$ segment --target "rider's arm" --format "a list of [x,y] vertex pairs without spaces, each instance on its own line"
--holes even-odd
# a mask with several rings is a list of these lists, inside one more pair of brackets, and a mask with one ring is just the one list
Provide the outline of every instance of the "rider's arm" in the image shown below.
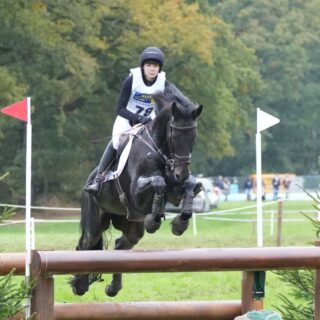
[[126,107],[130,98],[132,85],[133,77],[131,73],[124,81],[121,89],[119,99],[118,101],[117,114],[126,119],[130,121],[128,122],[134,123],[136,120],[137,115],[133,113],[126,109]]

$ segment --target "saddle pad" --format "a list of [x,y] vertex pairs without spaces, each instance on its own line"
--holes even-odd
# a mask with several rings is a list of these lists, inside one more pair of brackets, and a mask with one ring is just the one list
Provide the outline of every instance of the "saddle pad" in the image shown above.
[[121,154],[118,162],[118,166],[116,171],[109,170],[106,174],[105,177],[104,182],[112,180],[120,176],[125,166],[129,156],[132,145],[132,143],[134,139],[136,134],[138,133],[142,126],[143,125],[140,124],[136,125],[130,130],[125,133],[123,133],[123,135],[127,135],[129,136],[128,141]]

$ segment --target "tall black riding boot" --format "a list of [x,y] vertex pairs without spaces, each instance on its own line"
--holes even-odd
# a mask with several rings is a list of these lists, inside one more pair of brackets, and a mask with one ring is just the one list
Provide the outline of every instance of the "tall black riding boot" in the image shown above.
[[106,148],[100,161],[97,174],[93,183],[89,185],[86,187],[86,191],[94,195],[98,194],[101,188],[104,178],[102,174],[111,164],[114,159],[116,155],[116,151],[113,147],[112,141],[110,141]]

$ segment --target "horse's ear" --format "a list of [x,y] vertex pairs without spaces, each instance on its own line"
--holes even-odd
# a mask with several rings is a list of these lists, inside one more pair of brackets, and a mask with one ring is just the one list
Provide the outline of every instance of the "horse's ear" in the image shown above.
[[202,105],[198,105],[200,106],[196,109],[192,111],[192,116],[194,120],[201,114],[203,107]]
[[181,113],[175,101],[174,103],[173,101],[172,106],[172,113],[173,117],[179,117],[177,116],[181,115]]

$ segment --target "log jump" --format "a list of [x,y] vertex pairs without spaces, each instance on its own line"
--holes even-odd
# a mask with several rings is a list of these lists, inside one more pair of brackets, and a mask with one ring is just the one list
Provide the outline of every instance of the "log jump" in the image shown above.
[[[296,269],[316,269],[316,283],[319,283],[320,257],[320,247],[267,247],[265,248],[229,248],[207,249],[159,250],[100,251],[32,251],[32,276],[37,282],[32,299],[32,310],[36,315],[35,320],[69,320],[74,319],[83,320],[87,319],[96,320],[101,319],[126,320],[139,318],[144,319],[194,319],[198,317],[202,319],[209,319],[232,320],[237,316],[253,309],[252,287],[254,271],[265,270]],[[105,303],[89,304],[54,304],[54,280],[53,275],[60,275],[78,273],[112,273],[116,272],[131,273],[154,272],[200,272],[203,271],[243,271],[241,301],[166,302]],[[0,274],[7,274],[12,268],[16,268],[16,274],[24,274],[24,254],[18,253],[0,253]],[[315,294],[315,320],[320,320],[319,294]]]

